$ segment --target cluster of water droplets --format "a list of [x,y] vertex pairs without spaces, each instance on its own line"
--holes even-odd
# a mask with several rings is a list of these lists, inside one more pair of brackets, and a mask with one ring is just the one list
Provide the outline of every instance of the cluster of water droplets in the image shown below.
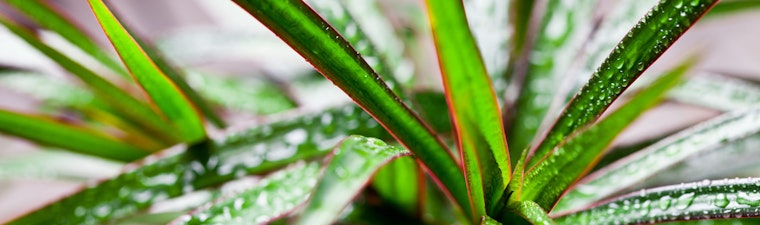
[[692,183],[687,183],[648,190],[643,190],[638,193],[633,193],[590,210],[565,216],[558,218],[558,222],[577,224],[616,224],[649,223],[681,220],[727,218],[738,218],[748,216],[760,216],[760,178],[736,178],[712,181],[708,180]]

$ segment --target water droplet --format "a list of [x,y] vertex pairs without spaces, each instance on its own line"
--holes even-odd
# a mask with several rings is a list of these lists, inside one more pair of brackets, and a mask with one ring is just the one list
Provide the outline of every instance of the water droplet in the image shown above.
[[695,198],[695,193],[691,192],[690,193],[686,193],[682,195],[678,198],[677,203],[675,207],[682,210],[688,208],[693,202]]
[[730,202],[724,193],[720,193],[716,195],[713,201],[713,205],[720,208],[724,208],[728,206]]
[[659,199],[659,208],[664,211],[668,209],[670,207],[671,203],[671,197],[669,196],[664,196]]

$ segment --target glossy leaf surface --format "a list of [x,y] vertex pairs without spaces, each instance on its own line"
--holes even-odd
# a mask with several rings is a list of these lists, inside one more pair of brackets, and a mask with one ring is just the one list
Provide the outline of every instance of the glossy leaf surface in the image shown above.
[[465,175],[471,200],[473,205],[472,220],[477,220],[494,207],[495,202],[499,200],[510,178],[511,167],[499,107],[494,94],[489,77],[474,39],[468,27],[467,21],[462,3],[454,1],[426,1],[428,8],[442,74],[449,106],[455,126],[460,154],[465,168]]
[[577,184],[574,189],[569,192],[564,196],[562,202],[556,207],[559,211],[578,208],[608,197],[615,193],[647,178],[691,156],[725,142],[729,142],[755,134],[760,131],[760,108],[754,107],[751,109],[729,113],[713,119],[678,133],[654,144],[628,157],[622,159],[586,177]]
[[4,110],[0,110],[0,132],[33,141],[42,144],[58,147],[72,151],[100,157],[122,161],[133,161],[149,154],[147,151],[122,142],[97,131],[78,126],[58,122],[50,118],[38,117],[31,116]]
[[557,147],[547,158],[525,172],[525,181],[520,199],[534,201],[549,211],[565,190],[575,181],[591,169],[608,145],[630,124],[641,114],[658,103],[669,89],[676,85],[692,63],[686,63],[667,73],[648,87],[635,95],[621,107],[594,125],[572,137],[566,142]]
[[564,139],[579,128],[597,119],[602,112],[649,66],[697,20],[715,4],[718,0],[698,0],[687,2],[680,0],[664,0],[654,7],[628,34],[617,46],[597,70],[589,81],[579,92],[568,105],[541,142],[534,150],[534,154],[529,159],[528,167],[532,167],[544,158]]
[[[194,147],[202,149],[186,149],[182,146],[147,158],[143,162],[127,167],[128,171],[119,176],[86,189],[13,221],[9,224],[96,224],[128,216],[156,202],[198,189],[213,186],[247,174],[258,174],[282,167],[296,161],[324,155],[343,138],[350,134],[377,137],[387,137],[382,128],[369,116],[356,106],[348,106],[258,127],[238,134],[230,135],[223,140]],[[203,154],[208,151],[211,155]]]
[[378,139],[355,136],[351,136],[342,142],[336,149],[333,157],[327,166],[317,186],[304,209],[294,224],[331,224],[338,219],[342,211],[346,207],[368,182],[373,174],[382,166],[395,158],[410,153],[400,148],[390,146]]
[[530,201],[522,201],[520,202],[515,202],[511,204],[509,208],[532,224],[539,225],[549,225],[556,224],[548,215],[544,209],[538,204],[534,202]]
[[125,78],[129,77],[124,68],[97,44],[92,37],[87,34],[67,17],[59,12],[53,7],[44,1],[36,0],[7,0],[6,3],[15,8],[43,27],[58,33],[62,37],[113,71]]
[[470,212],[467,191],[460,166],[442,143],[392,92],[372,69],[338,33],[307,6],[303,2],[291,0],[277,1],[235,0],[235,2],[265,25],[305,58],[326,77],[339,87],[379,122],[401,143],[415,155],[444,186],[455,200],[463,207],[465,212]]
[[760,198],[758,192],[758,186],[760,179],[756,178],[713,180],[706,180],[699,182],[668,186],[635,192],[602,204],[593,208],[557,218],[558,224],[635,224],[685,220],[708,219],[720,219],[736,217],[757,217],[760,210]]
[[170,223],[174,225],[183,224],[193,225],[202,224],[267,224],[275,218],[285,215],[308,199],[312,190],[317,183],[320,172],[319,163],[309,163],[294,166],[274,173],[263,179],[255,186],[239,194],[212,204],[208,204],[197,209],[189,215],[185,215]]
[[180,135],[183,141],[189,143],[196,143],[206,138],[206,135],[202,119],[192,104],[173,81],[160,70],[114,16],[101,0],[89,0],[91,8],[106,34],[129,71],[135,79],[162,113],[172,124]]

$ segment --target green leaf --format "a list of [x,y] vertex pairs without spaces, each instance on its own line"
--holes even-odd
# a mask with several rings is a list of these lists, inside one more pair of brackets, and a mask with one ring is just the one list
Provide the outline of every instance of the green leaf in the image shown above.
[[538,204],[532,201],[522,201],[520,202],[515,202],[510,204],[509,207],[511,209],[521,217],[525,219],[532,224],[541,225],[549,225],[556,224],[548,215],[546,211]]
[[44,149],[44,151],[37,151],[17,156],[0,159],[0,182],[7,180],[30,179],[63,180],[70,181],[83,182],[92,179],[108,177],[118,174],[123,164],[117,162],[74,153],[55,150]]
[[674,100],[681,102],[710,108],[723,111],[731,111],[749,108],[756,105],[760,100],[760,87],[749,82],[734,78],[716,75],[705,75],[703,76],[695,76],[683,82],[669,93],[669,97]]
[[392,159],[409,154],[405,150],[388,145],[378,139],[352,136],[342,142],[335,151],[333,157],[327,166],[323,175],[303,211],[294,224],[332,224],[340,215],[342,210],[346,207],[368,182],[373,174]]
[[78,108],[93,104],[95,97],[93,93],[87,89],[83,89],[64,79],[54,77],[44,76],[40,74],[32,72],[0,72],[0,85],[4,89],[20,93],[26,96],[31,96],[42,101],[44,107],[49,106],[55,108]]
[[121,89],[117,86],[101,77],[94,72],[85,67],[42,42],[29,31],[20,26],[1,17],[0,22],[16,35],[38,50],[85,83],[95,93],[94,98],[102,98],[102,100],[122,112],[127,118],[132,120],[147,131],[157,136],[167,144],[173,144],[178,140],[171,128],[164,125],[165,121],[149,107]]
[[603,152],[619,133],[644,112],[658,103],[669,89],[677,84],[679,80],[693,63],[691,60],[687,62],[667,73],[649,86],[635,95],[628,102],[594,125],[585,130],[580,131],[565,143],[560,145],[546,158],[533,167],[528,169],[525,174],[522,194],[519,199],[534,201],[549,211],[565,190],[575,181],[592,168]]
[[415,215],[420,213],[419,208],[423,200],[421,196],[424,189],[425,182],[423,172],[414,159],[410,157],[403,157],[395,160],[389,163],[378,171],[375,175],[372,182],[372,186],[380,197],[394,207],[396,207],[410,215]]
[[122,59],[130,73],[160,110],[176,129],[184,142],[189,143],[196,143],[206,138],[206,134],[204,128],[202,119],[192,104],[173,81],[162,72],[147,55],[140,46],[129,34],[109,10],[101,0],[88,0],[93,12],[100,23],[103,29]]
[[713,17],[730,15],[735,13],[747,11],[752,10],[757,10],[760,6],[760,2],[753,0],[723,0],[712,9],[706,16]]
[[54,119],[48,118],[31,116],[0,109],[0,132],[19,137],[45,145],[63,148],[72,151],[95,156],[122,161],[132,161],[147,155],[148,152],[94,130],[55,121]]
[[262,115],[266,115],[278,113],[293,109],[297,106],[295,102],[286,95],[285,91],[272,82],[266,80],[247,77],[224,77],[214,74],[209,74],[198,71],[188,71],[186,77],[189,84],[200,92],[209,102],[223,106],[227,109],[239,110]]
[[712,180],[706,180],[699,182],[668,186],[634,192],[604,203],[593,208],[556,218],[557,224],[630,224],[651,223],[671,221],[707,219],[715,219],[745,217],[756,217],[760,208],[760,196],[758,192],[758,184],[760,184],[760,178]]
[[483,225],[501,225],[503,224],[493,219],[488,216],[483,216],[480,224]]
[[313,162],[306,164],[301,164],[276,172],[262,180],[255,186],[241,193],[213,204],[209,204],[195,209],[193,213],[188,216],[183,216],[169,224],[175,225],[182,224],[194,225],[203,224],[265,224],[292,211],[296,207],[304,203],[309,197],[317,182],[320,173],[319,164]]
[[[582,47],[593,27],[594,10],[597,0],[570,1],[548,0],[544,8],[545,12],[541,19],[535,42],[530,50],[524,57],[528,57],[521,90],[514,107],[515,114],[509,134],[510,149],[521,150],[528,146],[537,134],[543,133],[539,128],[546,129],[547,123],[557,115],[547,114],[555,97],[563,89],[567,79],[572,80],[576,77],[568,76],[579,49]],[[517,157],[521,153],[517,151],[511,151],[511,157]]]
[[303,2],[294,0],[278,1],[236,0],[234,1],[265,25],[299,53],[326,77],[345,92],[359,105],[368,112],[390,132],[393,136],[416,156],[443,185],[465,212],[471,212],[467,191],[460,166],[439,139],[421,122],[417,116],[398,99],[371,68],[348,43],[323,20],[307,6]]
[[9,224],[96,224],[129,216],[157,201],[177,196],[198,189],[214,186],[247,174],[259,174],[279,168],[296,161],[324,155],[343,138],[350,134],[388,138],[381,126],[355,105],[329,110],[316,114],[304,115],[296,118],[261,126],[244,132],[228,136],[222,140],[186,149],[182,145],[146,158],[143,162],[127,166],[124,174],[91,187],[15,220]]
[[356,22],[351,14],[347,11],[342,3],[337,0],[310,0],[306,2],[316,11],[339,33],[351,44],[362,57],[393,91],[398,97],[403,98],[404,92],[400,89],[401,87],[395,78],[394,71],[382,53],[378,51],[376,47],[367,36],[360,25]]
[[563,198],[561,203],[557,206],[557,210],[575,209],[608,197],[613,194],[664,170],[686,158],[725,142],[730,142],[760,132],[760,108],[755,107],[748,110],[739,111],[726,114],[678,133],[654,144],[628,157],[622,159],[589,175],[582,180],[569,192]]
[[128,75],[122,66],[116,61],[95,42],[95,39],[85,33],[84,30],[77,26],[68,18],[44,1],[34,0],[7,0],[6,3],[15,8],[46,29],[51,30],[57,33],[72,44],[91,56],[109,69],[127,79]]
[[589,81],[571,101],[538,146],[534,150],[527,167],[532,167],[544,158],[563,140],[579,128],[593,122],[624,90],[698,19],[718,1],[716,0],[697,0],[684,3],[680,0],[663,0],[650,11],[628,34],[617,46],[597,70]]
[[457,134],[460,153],[464,163],[465,173],[473,209],[471,215],[475,221],[493,209],[500,198],[510,179],[511,171],[508,152],[499,107],[487,73],[476,44],[470,32],[462,3],[453,1],[426,1],[429,13],[448,101]]

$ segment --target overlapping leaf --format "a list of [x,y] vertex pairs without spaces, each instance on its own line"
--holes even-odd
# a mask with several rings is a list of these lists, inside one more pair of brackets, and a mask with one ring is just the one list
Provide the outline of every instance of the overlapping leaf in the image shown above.
[[167,75],[159,69],[140,46],[131,36],[109,10],[101,0],[89,0],[91,8],[106,34],[129,71],[166,118],[176,129],[183,141],[189,143],[196,143],[206,138],[205,130],[202,119],[189,99]]
[[339,87],[386,128],[401,143],[415,155],[444,186],[460,206],[464,207],[464,212],[469,212],[469,200],[463,176],[459,165],[441,142],[392,92],[372,69],[348,43],[330,26],[301,1],[270,1],[236,0],[234,1],[265,25],[311,63],[321,73]]
[[595,120],[625,89],[697,20],[715,4],[717,0],[698,0],[686,2],[679,0],[665,0],[658,3],[628,34],[617,46],[597,70],[589,81],[571,101],[538,146],[534,150],[527,167],[533,166],[547,156],[549,152],[568,136],[579,128]]
[[721,219],[735,217],[757,217],[760,210],[760,194],[758,190],[759,178],[711,180],[663,187],[635,192],[607,202],[590,209],[563,216],[556,219],[558,224],[634,224],[703,219]]

